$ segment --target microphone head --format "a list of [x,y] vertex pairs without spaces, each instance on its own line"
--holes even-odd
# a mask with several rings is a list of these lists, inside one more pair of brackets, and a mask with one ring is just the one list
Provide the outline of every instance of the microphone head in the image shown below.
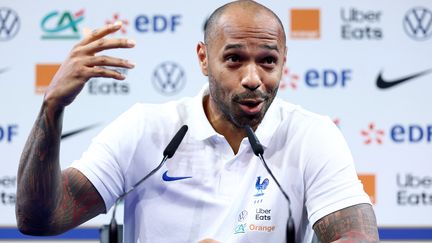
[[250,142],[251,146],[253,151],[256,156],[261,155],[263,155],[264,151],[263,147],[256,136],[253,130],[250,126],[246,125],[248,126],[245,127],[249,142]]
[[[113,217],[109,225],[109,233],[108,242],[111,243],[118,243],[118,225],[116,221],[115,217]],[[117,206],[117,205],[118,204],[114,205]]]
[[187,125],[183,125],[175,135],[163,152],[163,156],[166,157],[171,158],[174,154],[185,135],[188,129],[188,127]]
[[295,241],[295,227],[293,218],[292,218],[290,214],[287,224],[287,230],[286,234],[287,238],[287,243],[291,243],[290,242],[294,243]]

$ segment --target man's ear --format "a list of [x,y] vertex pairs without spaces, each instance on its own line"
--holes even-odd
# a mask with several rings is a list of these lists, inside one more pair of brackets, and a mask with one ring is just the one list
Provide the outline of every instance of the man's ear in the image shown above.
[[206,76],[208,76],[208,64],[207,53],[207,49],[206,45],[202,42],[199,42],[196,49],[199,62],[202,73]]

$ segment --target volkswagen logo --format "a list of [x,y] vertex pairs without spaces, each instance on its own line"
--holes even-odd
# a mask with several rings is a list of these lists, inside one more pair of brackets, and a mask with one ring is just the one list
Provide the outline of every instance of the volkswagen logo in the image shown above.
[[18,32],[20,25],[20,20],[17,14],[14,10],[7,8],[2,7],[1,9],[0,7],[0,41],[4,41],[12,39]]
[[185,73],[182,67],[177,64],[173,62],[163,62],[155,68],[153,73],[152,82],[155,88],[161,93],[165,95],[173,95],[177,93],[182,90],[186,82],[186,78]]
[[245,210],[244,210],[239,214],[238,218],[238,222],[242,222],[246,220],[248,215],[248,212]]
[[417,7],[409,10],[406,14],[403,20],[403,25],[404,29],[408,36],[415,40],[425,40],[432,36],[432,12],[424,7]]

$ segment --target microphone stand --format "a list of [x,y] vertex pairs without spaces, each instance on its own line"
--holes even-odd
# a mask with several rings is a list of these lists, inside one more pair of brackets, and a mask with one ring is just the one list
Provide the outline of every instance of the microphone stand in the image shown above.
[[133,191],[143,182],[158,171],[164,164],[167,160],[167,159],[172,157],[180,144],[186,133],[188,129],[188,125],[183,125],[175,135],[167,146],[163,152],[163,158],[159,165],[155,168],[149,173],[135,184],[126,192],[119,197],[116,201],[114,207],[112,216],[109,227],[109,243],[118,243],[118,225],[115,216],[117,207],[121,200],[125,198],[129,193]]
[[112,216],[109,227],[109,243],[118,243],[118,225],[115,217],[116,211],[116,209],[121,200],[125,198],[129,193],[135,190],[138,186],[161,168],[169,157],[168,155],[165,155],[159,165],[148,174],[139,181],[131,188],[125,193],[118,198],[115,203]]
[[287,194],[283,189],[278,181],[275,177],[265,161],[264,157],[263,156],[264,151],[263,147],[256,136],[254,132],[250,126],[246,126],[245,129],[254,154],[259,157],[265,168],[275,182],[278,187],[287,201],[288,203],[288,209],[289,217],[288,217],[286,233],[287,239],[287,243],[294,243],[295,241],[295,226],[294,221],[292,217],[291,204],[291,202],[288,195]]

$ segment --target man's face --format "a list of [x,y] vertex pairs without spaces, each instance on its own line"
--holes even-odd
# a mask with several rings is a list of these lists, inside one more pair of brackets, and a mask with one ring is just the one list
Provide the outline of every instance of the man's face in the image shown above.
[[210,112],[217,116],[221,116],[237,127],[248,125],[255,127],[260,123],[273,100],[277,92],[282,73],[286,51],[283,34],[280,26],[276,20],[267,14],[260,14],[256,15],[250,14],[245,15],[237,12],[236,14],[225,13],[219,19],[215,33],[207,45],[208,70],[210,98]]

